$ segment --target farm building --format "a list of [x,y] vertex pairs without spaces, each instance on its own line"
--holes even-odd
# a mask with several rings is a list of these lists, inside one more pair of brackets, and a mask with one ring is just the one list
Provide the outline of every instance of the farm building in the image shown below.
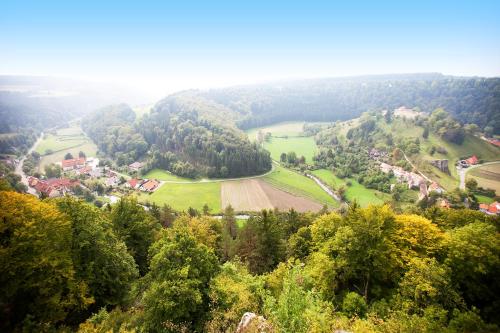
[[39,193],[47,196],[48,197],[59,197],[71,192],[73,188],[80,185],[80,182],[77,180],[72,180],[64,178],[54,178],[46,180],[41,180],[37,178],[33,177],[29,177],[28,182],[29,186],[35,189]]
[[140,189],[143,191],[150,192],[152,192],[158,188],[160,184],[160,182],[156,180],[147,180],[140,185]]
[[82,158],[72,159],[63,160],[61,163],[62,167],[63,170],[66,171],[77,169],[85,166],[86,162],[86,160],[83,156]]
[[131,171],[138,171],[143,167],[143,163],[139,162],[137,162],[137,161],[133,163],[128,166]]

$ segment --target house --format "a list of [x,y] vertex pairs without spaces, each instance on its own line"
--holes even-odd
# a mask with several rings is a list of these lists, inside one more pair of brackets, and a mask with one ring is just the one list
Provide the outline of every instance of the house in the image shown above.
[[129,169],[132,171],[138,171],[143,167],[143,163],[139,162],[135,162],[129,165]]
[[78,174],[83,175],[89,175],[89,177],[92,171],[92,167],[90,166],[85,166],[81,168],[76,171]]
[[500,214],[500,203],[496,202],[494,202],[489,205],[488,210],[486,213],[490,215],[496,215]]
[[444,189],[439,186],[436,182],[432,182],[429,186],[427,191],[429,192],[427,193],[435,192],[439,194],[440,194],[444,193]]
[[127,181],[126,186],[127,186],[133,189],[136,189],[140,187],[142,183],[142,180],[133,178]]
[[474,155],[469,158],[465,160],[469,165],[474,165],[479,163],[477,162],[479,162],[477,157],[475,156],[477,155]]
[[150,192],[152,192],[158,188],[160,184],[160,182],[156,180],[147,180],[140,185],[140,189],[143,191]]
[[500,140],[496,139],[487,139],[488,142],[496,146],[500,147]]
[[483,213],[487,213],[489,209],[489,205],[484,203],[481,203],[479,206],[479,210],[483,212]]
[[119,178],[115,175],[113,175],[105,180],[105,185],[109,187],[117,186],[119,183]]
[[32,186],[38,193],[46,195],[48,197],[56,197],[64,195],[71,192],[73,188],[80,185],[80,182],[77,180],[72,180],[65,178],[54,178],[46,180],[41,180],[34,177],[30,177],[33,178],[28,181]]
[[63,160],[61,163],[61,164],[63,171],[67,171],[81,168],[81,167],[85,166],[86,160],[85,156],[80,158],[75,159],[71,159]]

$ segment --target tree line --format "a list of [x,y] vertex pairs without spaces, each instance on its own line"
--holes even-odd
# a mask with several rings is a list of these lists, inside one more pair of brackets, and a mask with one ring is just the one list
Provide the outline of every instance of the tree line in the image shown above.
[[476,124],[489,135],[500,134],[500,115],[498,111],[500,104],[500,78],[472,78],[447,76],[435,74],[388,75],[306,80],[264,85],[214,89],[198,94],[236,112],[239,116],[237,122],[239,127],[245,129],[263,126],[284,121],[331,121],[351,119],[360,116],[363,112],[387,109],[391,110],[404,105],[408,107],[417,107],[429,113],[438,108],[444,108],[463,124],[470,123]]
[[147,212],[133,199],[126,198],[102,210],[70,197],[40,200],[32,196],[0,190],[0,217],[2,221],[0,249],[1,274],[0,279],[0,323],[2,331],[109,332],[209,332],[234,331],[243,313],[250,311],[263,316],[275,332],[331,332],[336,329],[369,332],[498,332],[500,253],[499,218],[466,209],[416,208],[397,215],[389,206],[359,207],[355,204],[335,212],[308,213],[263,211],[250,218],[243,226],[238,226],[234,211],[228,206],[221,220],[198,214],[193,216],[154,205]]

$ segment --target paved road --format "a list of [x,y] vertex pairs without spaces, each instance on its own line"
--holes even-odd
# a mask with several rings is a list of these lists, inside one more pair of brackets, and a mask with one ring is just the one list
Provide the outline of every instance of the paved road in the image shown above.
[[251,176],[236,178],[211,179],[203,179],[192,181],[175,181],[171,180],[161,181],[162,183],[181,184],[205,183],[221,182],[232,181],[236,181],[250,179],[262,178],[271,173],[275,170],[274,164],[273,163],[271,170],[263,174],[259,175]]
[[459,187],[461,190],[465,190],[465,180],[467,172],[478,167],[479,167],[487,165],[496,164],[500,163],[500,161],[492,161],[494,162],[489,162],[481,164],[474,165],[467,168],[457,168],[457,170],[459,177]]
[[318,178],[315,176],[311,174],[307,174],[307,178],[308,177],[314,180],[323,190],[337,201],[342,203],[342,199],[334,192],[327,186]]
[[43,132],[42,132],[39,137],[33,145],[28,151],[26,155],[24,155],[16,166],[15,171],[15,173],[21,176],[21,182],[26,185],[28,189],[28,193],[32,194],[37,196],[37,195],[36,191],[32,188],[29,187],[28,182],[27,175],[24,173],[23,168],[24,162],[27,156],[33,152],[42,139],[43,137]]

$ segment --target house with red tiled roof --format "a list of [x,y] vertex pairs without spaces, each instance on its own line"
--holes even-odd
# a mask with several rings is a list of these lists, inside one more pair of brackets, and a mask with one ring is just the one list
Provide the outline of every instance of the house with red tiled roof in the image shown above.
[[79,186],[80,182],[77,180],[72,180],[65,178],[54,178],[46,180],[41,180],[33,177],[29,181],[32,187],[39,193],[44,195],[48,197],[56,197],[64,195],[72,190],[75,186]]
[[496,139],[487,139],[488,142],[496,146],[500,147],[500,140]]
[[77,174],[78,173],[81,175],[90,175],[92,171],[92,167],[90,166],[85,166],[77,170]]
[[128,180],[126,184],[129,187],[133,189],[139,188],[142,183],[142,180],[133,178],[129,180]]
[[141,184],[140,186],[141,191],[152,192],[158,188],[160,184],[160,182],[156,180],[148,180]]
[[481,203],[479,206],[479,210],[485,213],[488,211],[489,207],[489,205],[484,203]]
[[78,169],[85,166],[86,160],[85,156],[80,158],[75,159],[71,159],[63,160],[61,163],[61,164],[63,171],[67,171],[75,169]]
[[489,205],[489,208],[487,213],[491,215],[496,215],[500,214],[500,203],[496,202],[493,202],[493,203]]
[[474,155],[469,158],[465,160],[469,165],[474,165],[478,163],[479,162],[477,157],[475,156],[477,155]]

